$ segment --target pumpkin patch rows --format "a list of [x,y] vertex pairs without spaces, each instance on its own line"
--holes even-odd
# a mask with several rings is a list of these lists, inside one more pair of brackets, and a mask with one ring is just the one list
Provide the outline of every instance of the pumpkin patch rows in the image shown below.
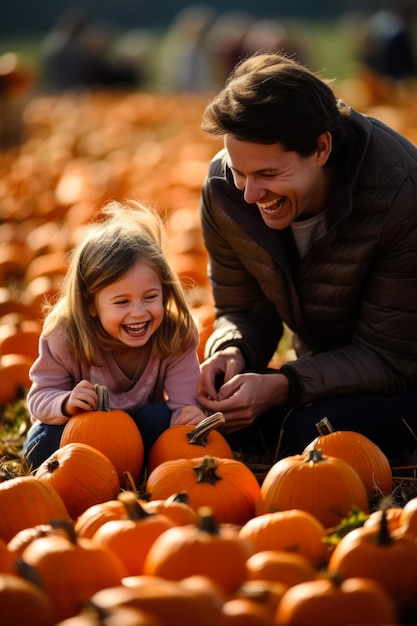
[[[122,439],[114,450],[107,440],[108,458],[103,452],[103,432],[91,430],[90,444],[66,440],[35,472],[0,482],[0,611],[13,625],[26,624],[35,605],[42,626],[79,626],[85,624],[139,624],[173,626],[191,622],[209,626],[256,626],[323,625],[336,626],[412,624],[417,614],[417,498],[410,499],[404,507],[392,507],[389,495],[375,481],[370,491],[356,469],[341,457],[326,455],[312,444],[304,453],[275,461],[261,483],[246,464],[236,459],[213,424],[222,423],[219,415],[208,418],[198,434],[183,426],[174,426],[156,440],[151,469],[144,458],[142,492],[127,469],[124,488],[111,458],[119,459]],[[334,431],[320,437],[335,440],[345,436],[347,451],[352,434]],[[377,488],[381,506],[371,512],[368,500]],[[176,454],[181,447],[193,449],[198,456]],[[223,449],[226,456],[214,456],[212,450]],[[372,463],[373,443],[365,467]],[[368,453],[363,439],[363,457]]]
[[[207,99],[200,96],[91,93],[76,97],[34,98],[25,111],[23,145],[0,154],[0,400],[2,423],[7,424],[0,487],[0,612],[2,623],[12,626],[173,626],[196,623],[200,626],[357,626],[413,624],[417,622],[417,497],[396,506],[393,476],[388,460],[373,443],[355,433],[334,432],[327,421],[319,425],[319,435],[303,453],[273,462],[261,479],[230,448],[216,428],[222,423],[222,415],[211,416],[196,428],[177,426],[162,434],[145,460],[140,434],[127,414],[118,415],[118,434],[108,428],[109,411],[104,389],[99,414],[70,419],[58,450],[33,473],[20,462],[19,444],[27,426],[24,399],[29,367],[36,356],[43,297],[55,295],[64,274],[67,253],[87,223],[108,199],[134,197],[150,201],[166,218],[171,259],[185,287],[201,330],[200,359],[213,322],[213,308],[206,273],[206,255],[200,231],[198,213],[199,195],[208,162],[218,147],[199,133],[200,116]],[[374,113],[417,142],[417,117],[408,88],[380,92],[378,98],[363,85],[347,84],[349,91],[349,102],[356,87],[362,110]],[[286,359],[285,349],[277,354],[277,360]]]

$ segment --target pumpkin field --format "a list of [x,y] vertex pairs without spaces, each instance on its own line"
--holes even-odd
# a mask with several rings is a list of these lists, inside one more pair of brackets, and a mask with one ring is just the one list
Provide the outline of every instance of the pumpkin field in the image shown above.
[[[94,434],[74,416],[58,450],[33,472],[22,456],[22,445],[30,422],[24,397],[29,386],[29,367],[37,355],[44,299],[56,295],[65,272],[68,253],[87,225],[99,217],[101,207],[110,200],[134,199],[154,208],[165,219],[168,255],[182,282],[200,330],[199,358],[203,359],[204,343],[213,325],[213,305],[207,274],[207,258],[199,223],[200,192],[210,159],[221,146],[200,131],[201,114],[211,95],[94,91],[60,96],[33,95],[21,109],[21,141],[0,151],[0,616],[6,626],[62,626],[276,626],[394,626],[417,623],[417,479],[415,466],[393,469],[382,451],[365,437],[332,430],[331,423],[318,424],[318,436],[302,454],[277,460],[245,458],[230,448],[218,429],[222,415],[210,416],[197,427],[176,426],[163,433],[145,459],[139,431],[132,433],[130,417],[119,410],[120,440]],[[387,122],[417,144],[417,83],[390,85],[366,75],[341,81],[335,88],[341,98],[361,111]],[[293,358],[289,331],[276,349],[276,364]]]

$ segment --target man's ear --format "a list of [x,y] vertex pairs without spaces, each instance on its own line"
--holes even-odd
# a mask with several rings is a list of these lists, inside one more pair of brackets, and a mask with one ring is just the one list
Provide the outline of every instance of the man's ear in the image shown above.
[[326,131],[318,137],[317,144],[316,157],[316,161],[318,165],[324,165],[327,161],[331,153],[332,147],[332,134],[328,131]]

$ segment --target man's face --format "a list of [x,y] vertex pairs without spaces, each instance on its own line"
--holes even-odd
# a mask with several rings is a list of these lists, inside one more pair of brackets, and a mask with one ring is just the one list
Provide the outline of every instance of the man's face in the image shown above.
[[324,208],[328,190],[328,175],[324,165],[327,161],[331,150],[331,134],[323,133],[319,138],[317,151],[307,157],[301,157],[296,151],[283,151],[281,144],[262,144],[240,141],[229,134],[225,136],[225,146],[229,157],[228,162],[231,169],[236,187],[244,192],[246,202],[256,204],[265,223],[271,228],[278,230],[286,228],[296,219],[302,216],[308,217],[321,212]]

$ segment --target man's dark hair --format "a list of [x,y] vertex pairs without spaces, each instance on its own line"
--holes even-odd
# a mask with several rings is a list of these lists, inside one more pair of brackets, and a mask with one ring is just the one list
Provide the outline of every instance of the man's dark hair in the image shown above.
[[317,139],[324,132],[329,131],[333,139],[333,150],[337,152],[337,147],[346,131],[346,121],[350,114],[350,108],[340,101],[333,92],[329,82],[323,79],[299,63],[282,54],[276,53],[261,53],[243,60],[233,70],[219,94],[209,104],[203,113],[202,130],[216,138],[229,134],[242,141],[266,144],[280,143],[285,150],[298,152],[302,156],[310,156],[317,148]]

